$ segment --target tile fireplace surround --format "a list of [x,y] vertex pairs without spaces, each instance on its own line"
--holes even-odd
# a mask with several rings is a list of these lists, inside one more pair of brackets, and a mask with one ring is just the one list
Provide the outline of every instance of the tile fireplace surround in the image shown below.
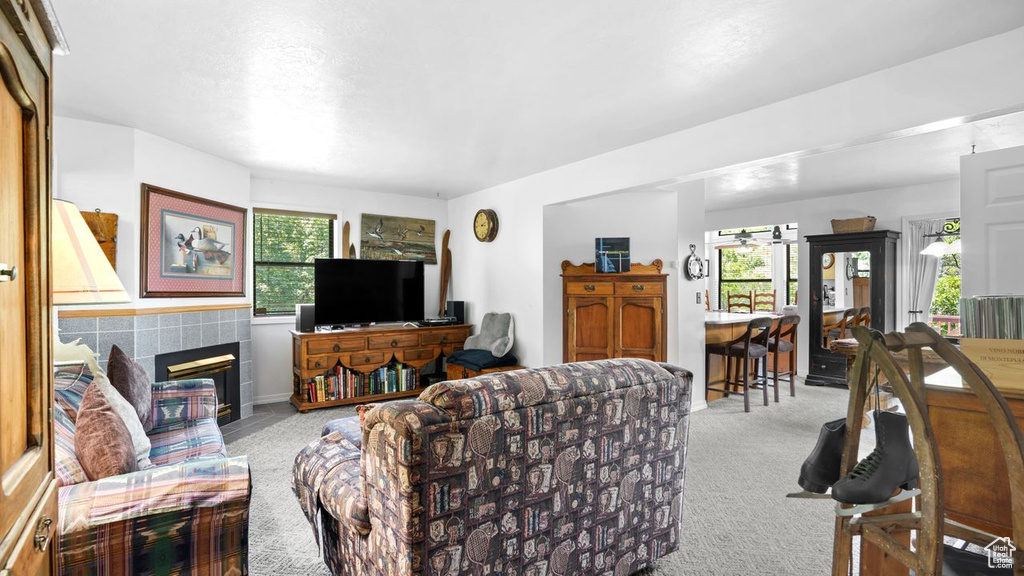
[[58,324],[60,341],[67,343],[79,339],[100,355],[100,367],[105,369],[111,346],[116,345],[145,368],[153,379],[155,355],[234,342],[239,342],[241,419],[252,415],[252,372],[251,307],[241,308],[180,312],[173,309],[163,309],[157,314],[138,313],[114,316],[99,315],[95,317],[82,316],[83,311],[75,311],[75,317],[59,317]]

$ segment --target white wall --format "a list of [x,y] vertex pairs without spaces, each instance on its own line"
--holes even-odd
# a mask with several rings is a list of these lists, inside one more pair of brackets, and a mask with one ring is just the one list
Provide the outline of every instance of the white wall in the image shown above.
[[[507,310],[516,314],[521,359],[527,366],[543,364],[546,313],[544,302],[544,206],[611,192],[652,188],[652,184],[672,182],[720,168],[806,150],[868,140],[879,135],[1024,104],[1024,76],[1005,73],[1019,66],[1018,55],[1024,52],[1024,27],[889,69],[686,130],[519,179],[451,200],[448,212],[454,230],[467,232],[452,237],[452,249],[456,262],[452,277],[457,297],[471,303],[470,318],[477,323],[483,310]],[[501,220],[501,229],[494,243],[478,244],[468,232],[473,214],[480,208],[494,208]],[[795,217],[771,216],[762,210],[756,222],[792,222]],[[930,203],[932,198],[917,198],[914,203]],[[702,201],[691,210],[704,210]],[[686,206],[679,206],[680,212],[690,214]],[[708,223],[705,230],[720,227]]]
[[[681,269],[675,271],[679,281],[677,313],[677,364],[693,372],[692,409],[696,410],[707,406],[704,397],[705,367],[705,305],[703,301],[704,280],[687,280]],[[677,193],[677,208],[676,217],[677,225],[678,259],[682,264],[690,253],[689,246],[694,244],[696,254],[701,255],[705,253],[705,231],[707,227],[704,208],[705,192],[703,180],[680,184],[672,187]],[[699,293],[702,300],[696,299]]]
[[668,362],[677,362],[677,326],[678,270],[670,267],[671,263],[678,258],[676,211],[676,193],[664,189],[610,195],[544,207],[544,309],[553,312],[544,316],[544,340],[543,365],[562,363],[562,296],[560,268],[562,260],[569,260],[574,264],[594,261],[594,238],[599,237],[629,237],[632,263],[650,264],[655,258],[663,260],[663,272],[668,274],[666,302],[668,318],[667,334]]
[[[253,178],[251,182],[251,206],[333,213],[338,215],[339,223],[336,238],[340,238],[342,222],[350,222],[351,243],[355,244],[358,252],[360,244],[361,216],[364,212],[396,216],[432,219],[436,222],[435,246],[439,249],[442,236],[448,225],[447,202],[443,200],[354,190],[312,184]],[[254,403],[259,404],[287,400],[292,390],[290,330],[294,328],[294,317],[254,318],[253,335]],[[439,265],[425,265],[425,312],[427,316],[437,315],[440,277]],[[453,270],[464,264],[458,254],[453,254]]]
[[[245,298],[140,299],[139,294],[141,182],[250,209],[253,205],[330,212],[352,222],[352,240],[358,248],[360,215],[364,212],[433,219],[437,222],[438,242],[447,226],[447,203],[441,200],[366,192],[288,182],[252,179],[247,168],[136,129],[56,116],[54,134],[55,167],[54,196],[74,202],[82,210],[98,209],[119,215],[117,273],[134,302],[110,307],[152,307],[250,302],[252,282],[252,218],[250,210],[247,226]],[[253,338],[254,402],[286,401],[291,392],[291,359],[289,331],[294,325],[294,318],[254,319]],[[436,314],[439,289],[439,266],[425,266],[425,309],[428,315]]]
[[667,361],[686,368],[694,373],[693,409],[704,408],[704,303],[696,299],[699,293],[703,299],[704,281],[688,281],[676,265],[690,255],[689,244],[695,244],[697,254],[704,254],[704,186],[701,180],[664,188],[612,194],[544,207],[543,261],[544,321],[543,365],[562,362],[562,303],[560,265],[564,259],[577,264],[594,260],[594,238],[600,236],[624,236],[630,238],[631,261],[646,264],[657,258],[663,261],[663,272],[667,274]]
[[[54,121],[54,147],[55,161],[54,197],[74,201],[80,210],[97,210],[118,214],[117,274],[134,301],[130,304],[107,306],[144,308],[178,305],[218,304],[247,301],[247,297],[231,298],[139,298],[141,184],[146,183],[245,208],[249,207],[249,169],[139,130],[57,116]],[[251,293],[251,259],[247,255],[245,291]],[[251,252],[251,234],[247,234],[248,241],[247,252]]]
[[[959,183],[957,179],[905,187],[842,195],[707,213],[705,223],[708,230],[738,228],[776,222],[795,222],[799,225],[798,302],[799,313],[804,320],[801,324],[799,337],[802,342],[807,342],[807,333],[810,289],[808,283],[810,264],[804,256],[807,252],[805,236],[831,233],[831,219],[851,218],[871,215],[877,218],[875,230],[903,231],[903,219],[943,212],[957,213],[959,206]],[[897,259],[898,283],[904,276],[901,242]],[[800,354],[800,372],[806,374],[808,354]],[[846,263],[836,260],[837,275],[843,275]],[[897,318],[901,318],[902,296],[897,304]]]

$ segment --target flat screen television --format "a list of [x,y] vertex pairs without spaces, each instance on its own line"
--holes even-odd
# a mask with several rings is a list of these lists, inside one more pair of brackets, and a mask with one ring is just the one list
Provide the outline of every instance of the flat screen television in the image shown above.
[[316,325],[343,325],[411,321],[418,321],[424,319],[424,265],[422,261],[391,261],[344,259],[316,259],[314,270],[314,316]]

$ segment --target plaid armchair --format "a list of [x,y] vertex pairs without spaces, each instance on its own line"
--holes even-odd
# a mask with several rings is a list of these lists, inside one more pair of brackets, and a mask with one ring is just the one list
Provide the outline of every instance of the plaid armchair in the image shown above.
[[322,546],[325,562],[334,575],[546,576],[597,575],[628,576],[678,548],[692,374],[680,368],[636,359],[614,359],[500,373],[436,384],[423,391],[418,400],[394,401],[374,407],[363,416],[360,435],[352,434],[353,421],[327,426],[325,436],[309,445],[296,457],[292,487]]
[[191,380],[153,384],[154,428],[149,433],[153,468],[89,482],[74,451],[74,422],[84,392],[93,376],[75,372],[59,372],[55,378],[55,471],[60,487],[58,497],[59,517],[58,567],[61,575],[182,574],[248,574],[248,509],[252,489],[246,457],[227,458],[223,439],[216,422],[216,396],[212,380]]

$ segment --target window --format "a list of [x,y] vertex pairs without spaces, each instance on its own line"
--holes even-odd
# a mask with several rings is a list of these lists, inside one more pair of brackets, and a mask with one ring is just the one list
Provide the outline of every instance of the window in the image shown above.
[[787,292],[786,305],[795,305],[797,301],[798,277],[798,244],[790,243],[786,245],[786,254],[788,264],[786,278]]
[[[941,257],[938,276],[930,309],[932,326],[945,336],[960,336],[960,313],[959,304],[961,293],[961,271],[959,250],[952,250]],[[952,245],[960,240],[960,218],[950,218],[944,225],[942,232],[951,235],[940,237],[942,241]]]
[[294,315],[296,304],[314,302],[314,259],[333,257],[335,215],[292,212],[256,208],[254,214],[254,315]]
[[722,308],[727,307],[727,297],[729,293],[771,292],[773,288],[772,281],[772,244],[765,245],[749,245],[744,249],[737,246],[721,247],[719,257],[719,301]]

